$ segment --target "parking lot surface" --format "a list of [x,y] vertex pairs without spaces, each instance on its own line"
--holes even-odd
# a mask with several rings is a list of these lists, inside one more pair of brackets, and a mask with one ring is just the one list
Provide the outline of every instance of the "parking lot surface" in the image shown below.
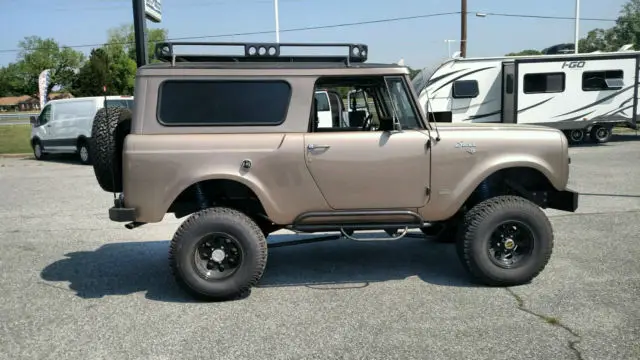
[[[640,137],[619,135],[606,145],[573,147],[570,186],[583,194],[576,214],[549,211],[556,235],[556,245],[549,265],[531,284],[507,289],[472,285],[462,270],[452,245],[439,244],[418,238],[389,241],[356,242],[344,240],[270,249],[267,270],[260,284],[245,300],[220,303],[201,303],[190,300],[174,283],[167,264],[168,242],[181,220],[168,216],[165,222],[130,230],[108,220],[107,211],[114,196],[99,189],[91,167],[64,160],[0,159],[0,359],[335,359],[640,359]],[[284,231],[269,237],[270,242],[290,240],[299,236]]]

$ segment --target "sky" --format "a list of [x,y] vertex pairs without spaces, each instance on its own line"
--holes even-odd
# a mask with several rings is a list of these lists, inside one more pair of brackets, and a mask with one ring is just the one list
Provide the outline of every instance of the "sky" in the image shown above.
[[[369,62],[397,62],[401,59],[412,68],[430,67],[447,57],[448,49],[445,39],[451,39],[451,52],[459,50],[460,28],[460,14],[444,15],[315,30],[288,32],[284,30],[298,28],[379,20],[460,11],[460,1],[454,0],[278,0],[280,42],[357,42],[369,45]],[[551,45],[568,42],[573,43],[574,35],[575,0],[468,0],[467,33],[467,57],[500,56],[512,51],[527,49],[542,49]],[[16,60],[17,51],[2,51],[17,49],[18,42],[25,37],[33,35],[57,40],[61,45],[79,45],[103,43],[106,39],[108,29],[133,21],[132,0],[0,0],[0,66]],[[210,36],[249,32],[272,31],[268,34],[206,38],[197,41],[276,41],[274,0],[162,0],[162,23],[146,22],[149,28],[166,28],[169,37]],[[616,19],[625,0],[580,0],[580,18]],[[595,27],[607,28],[614,25],[613,21],[580,20],[580,37]],[[529,18],[492,15],[477,17],[475,12],[526,15],[562,16],[572,18],[566,20]],[[76,48],[87,54],[92,48],[88,47]]]

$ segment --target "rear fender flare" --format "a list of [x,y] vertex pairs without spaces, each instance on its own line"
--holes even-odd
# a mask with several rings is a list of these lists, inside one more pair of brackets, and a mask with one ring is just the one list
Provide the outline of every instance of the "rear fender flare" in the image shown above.
[[244,185],[254,192],[265,210],[267,216],[272,220],[280,210],[275,201],[268,194],[264,189],[263,184],[254,177],[249,175],[242,176],[238,175],[223,173],[218,174],[204,174],[194,178],[190,178],[191,182],[187,183],[181,183],[171,188],[169,192],[171,196],[167,197],[168,201],[163,204],[164,211],[165,213],[181,193],[191,186],[204,181],[213,180],[228,180],[235,181]]

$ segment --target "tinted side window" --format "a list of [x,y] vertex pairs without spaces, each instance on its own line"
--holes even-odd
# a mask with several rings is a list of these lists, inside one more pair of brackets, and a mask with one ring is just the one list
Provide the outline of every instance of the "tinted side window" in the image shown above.
[[42,111],[39,117],[38,121],[39,125],[43,125],[49,122],[51,117],[51,105],[46,105]]
[[473,98],[479,95],[479,91],[478,82],[475,80],[458,80],[453,83],[453,98]]
[[159,97],[158,118],[161,123],[167,125],[215,125],[219,126],[250,125],[278,125],[284,121],[290,101],[291,89],[288,83],[283,81],[250,81],[177,80],[165,81],[160,88]]
[[582,75],[582,89],[585,91],[613,90],[622,88],[624,84],[623,81],[623,70],[610,70],[608,71],[594,71],[584,72]]
[[524,77],[524,93],[548,93],[563,92],[565,88],[565,73],[538,73],[536,74],[526,74]]

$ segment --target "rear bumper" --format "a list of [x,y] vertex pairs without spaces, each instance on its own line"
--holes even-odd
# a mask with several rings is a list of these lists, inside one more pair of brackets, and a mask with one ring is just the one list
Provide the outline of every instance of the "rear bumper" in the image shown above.
[[568,189],[564,191],[551,192],[548,196],[547,203],[547,207],[550,208],[570,212],[574,212],[577,210],[579,202],[579,193]]
[[109,216],[110,220],[117,222],[132,222],[136,220],[136,208],[130,208],[124,207],[124,202],[122,196],[119,198],[114,200],[114,206],[109,209]]

